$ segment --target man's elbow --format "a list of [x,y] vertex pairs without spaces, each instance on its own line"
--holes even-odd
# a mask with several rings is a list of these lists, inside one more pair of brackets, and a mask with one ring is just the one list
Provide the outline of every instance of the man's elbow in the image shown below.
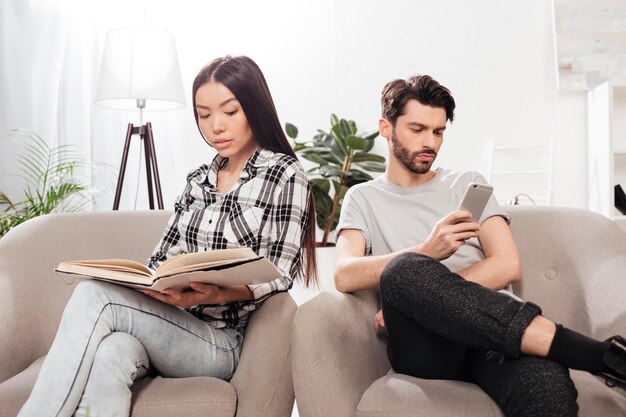
[[334,280],[335,286],[338,291],[346,293],[351,292],[351,288],[350,288],[348,275],[346,272],[346,267],[345,263],[339,263],[335,265],[334,276]]
[[511,271],[511,275],[510,282],[513,283],[518,282],[521,280],[522,276],[522,271],[521,260],[518,258],[510,261],[509,270]]

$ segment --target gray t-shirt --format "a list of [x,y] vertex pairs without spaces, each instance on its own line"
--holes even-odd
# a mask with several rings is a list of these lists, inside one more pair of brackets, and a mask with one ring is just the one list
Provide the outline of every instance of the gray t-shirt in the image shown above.
[[[476,172],[455,172],[442,168],[437,168],[435,177],[423,184],[413,187],[404,187],[393,184],[383,175],[373,180],[352,187],[345,196],[337,229],[337,237],[342,229],[356,229],[362,232],[366,241],[366,255],[382,255],[397,251],[423,242],[427,239],[436,223],[441,219],[457,209],[468,184],[474,182],[486,184],[485,178]],[[454,272],[461,270],[476,262],[482,261],[485,257],[478,239],[470,238],[450,257],[441,262]],[[492,195],[479,221],[480,225],[488,218],[494,216],[502,216],[509,224],[510,218]]]

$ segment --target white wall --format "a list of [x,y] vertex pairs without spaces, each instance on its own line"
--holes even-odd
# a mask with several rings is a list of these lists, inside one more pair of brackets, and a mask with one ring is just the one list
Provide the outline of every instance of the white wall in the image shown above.
[[[300,127],[302,137],[311,136],[317,127],[327,128],[330,111],[354,120],[365,131],[375,130],[379,113],[379,96],[382,86],[392,78],[404,78],[415,73],[429,73],[453,91],[457,104],[457,119],[449,129],[438,164],[454,168],[486,171],[485,145],[490,138],[501,144],[542,143],[554,136],[556,148],[553,204],[586,208],[586,105],[584,93],[558,93],[550,3],[543,0],[479,0],[472,2],[457,0],[334,1],[298,2],[283,0],[226,2],[181,0],[177,2],[99,2],[95,8],[75,8],[80,2],[56,2],[31,0],[38,10],[55,11],[57,17],[91,42],[79,42],[74,31],[64,45],[74,44],[65,61],[77,74],[65,81],[66,96],[60,110],[90,106],[85,118],[64,112],[64,129],[55,129],[49,134],[64,143],[78,143],[94,158],[118,166],[127,121],[137,122],[135,114],[103,109],[90,105],[95,87],[95,71],[107,29],[136,23],[168,29],[176,39],[188,104],[192,80],[201,66],[212,58],[226,54],[247,54],[258,63],[266,75],[282,122],[289,121]],[[186,172],[207,161],[214,155],[198,135],[189,106],[184,110],[148,114],[145,118],[153,123],[166,207],[171,207],[174,198],[182,189]],[[15,73],[32,59],[31,42],[42,42],[36,38],[22,47],[21,40],[3,24],[0,76],[0,130],[23,126],[46,130],[46,125],[38,122],[39,113],[26,120],[18,110],[5,111],[9,103],[17,103],[26,110],[33,101],[21,96],[22,87],[5,74],[7,67]],[[16,6],[22,0],[12,0],[0,7],[0,21],[10,23],[9,14],[16,14],[21,21],[38,18],[32,12]],[[135,163],[129,165],[122,207],[130,208],[138,169]],[[74,123],[88,123],[89,145],[81,137]],[[68,92],[67,85],[78,79],[88,87]],[[112,200],[113,188],[99,208],[108,209]],[[38,73],[19,78],[24,83],[42,76]],[[382,138],[376,148],[387,153]],[[146,206],[141,188],[139,207]],[[139,155],[131,154],[131,163]]]

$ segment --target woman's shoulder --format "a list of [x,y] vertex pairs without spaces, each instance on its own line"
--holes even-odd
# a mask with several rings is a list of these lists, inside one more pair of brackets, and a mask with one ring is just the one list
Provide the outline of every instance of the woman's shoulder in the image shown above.
[[262,149],[259,153],[258,163],[256,164],[256,168],[266,172],[271,173],[271,175],[289,178],[295,175],[305,175],[305,171],[300,162],[297,158],[291,155],[273,151],[266,149]]
[[188,173],[186,178],[188,182],[192,181],[191,180],[206,176],[210,170],[210,166],[207,164],[202,164],[197,168],[193,170]]

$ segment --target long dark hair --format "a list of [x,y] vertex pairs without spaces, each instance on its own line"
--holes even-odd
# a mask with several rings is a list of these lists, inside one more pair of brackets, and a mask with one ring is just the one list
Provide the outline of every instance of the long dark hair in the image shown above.
[[[213,60],[198,73],[193,83],[192,98],[195,119],[199,130],[198,117],[196,109],[196,93],[201,86],[211,81],[217,82],[228,88],[234,95],[240,104],[255,138],[259,145],[274,152],[286,154],[298,159],[281,126],[274,103],[265,78],[257,64],[247,56],[227,56]],[[317,265],[315,251],[315,207],[312,193],[309,193],[309,216],[302,243],[302,254],[299,265],[299,274],[303,277],[305,285],[309,286],[311,282],[318,284]]]

